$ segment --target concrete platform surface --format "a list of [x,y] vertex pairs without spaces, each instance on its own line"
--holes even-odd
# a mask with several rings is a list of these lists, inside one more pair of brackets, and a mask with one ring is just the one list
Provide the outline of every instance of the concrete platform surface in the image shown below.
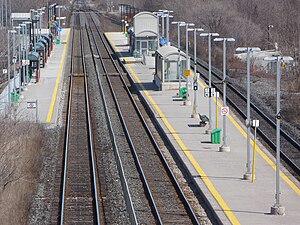
[[[38,83],[30,82],[25,90],[21,92],[20,100],[14,105],[13,109],[17,109],[16,116],[19,119],[23,120],[36,121],[36,109],[27,109],[27,102],[33,102],[37,101],[38,111],[38,119],[40,123],[56,124],[59,110],[59,101],[58,101],[61,96],[62,80],[62,75],[64,67],[67,52],[68,40],[70,29],[63,29],[61,33],[61,44],[55,44],[50,56],[44,68],[41,68],[40,73],[40,79]],[[1,93],[2,104],[7,104],[7,88]],[[13,80],[12,78],[11,83],[12,87]]]
[[[219,147],[223,144],[211,144],[210,135],[204,134],[208,127],[202,127],[188,126],[199,124],[198,118],[191,118],[192,106],[185,106],[182,101],[173,101],[172,97],[177,94],[175,90],[163,91],[157,91],[153,83],[154,64],[129,63],[125,65],[143,96],[150,106],[156,117],[179,154],[189,169],[197,183],[206,196],[224,224],[252,224],[268,225],[299,224],[300,218],[300,184],[282,167],[280,183],[281,189],[280,202],[285,208],[285,216],[270,215],[270,211],[275,202],[275,158],[258,142],[254,184],[249,180],[243,180],[243,176],[246,171],[246,130],[244,125],[232,114],[229,115],[227,121],[228,144],[230,147],[230,152],[220,152]],[[113,46],[123,59],[122,53],[128,52],[127,40],[121,32],[105,33]],[[205,86],[204,82],[200,80],[200,87],[197,94],[198,113],[208,115],[208,99],[204,97],[203,90]],[[215,99],[213,103],[212,117],[213,121],[212,126],[215,127]],[[220,115],[217,122],[222,129],[222,117]],[[220,99],[218,105],[219,111],[222,103]],[[191,99],[193,102],[193,93]]]

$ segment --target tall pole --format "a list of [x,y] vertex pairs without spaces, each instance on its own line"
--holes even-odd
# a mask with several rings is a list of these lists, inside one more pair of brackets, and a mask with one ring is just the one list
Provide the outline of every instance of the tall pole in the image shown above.
[[13,71],[14,69],[13,76],[13,84],[14,100],[14,104],[16,100],[16,84],[15,80],[16,76],[16,59],[15,44],[16,41],[15,36],[15,31],[13,34]]
[[179,79],[179,89],[178,93],[180,94],[181,84],[181,73],[180,69],[181,67],[180,54],[180,23],[179,21],[177,25],[178,27],[178,64],[177,62],[178,68],[177,68]]
[[21,27],[17,27],[18,31],[18,59],[19,65],[18,65],[19,81],[19,94],[21,90],[21,81],[22,83],[21,72],[22,67],[21,64],[21,50],[22,52],[21,45]]
[[[194,32],[194,83],[196,83],[198,78],[197,71],[197,31],[202,31],[204,30],[200,28],[196,29],[195,27]],[[191,117],[193,118],[197,116],[197,91],[198,90],[194,89],[194,101],[192,109],[192,113]]]
[[[188,37],[188,28],[189,26],[193,26],[194,24],[187,23],[185,24],[186,28],[186,70],[190,70],[190,59],[189,54]],[[189,94],[189,85],[188,87],[189,81],[189,76],[187,76],[186,79],[186,91],[187,89],[186,95],[186,99],[184,104],[186,105],[190,105],[191,101],[190,103]]]
[[247,132],[247,159],[246,168],[246,172],[244,175],[244,179],[250,179],[250,170],[251,166],[250,151],[250,132],[251,127],[250,108],[250,50],[248,47],[247,52],[247,118],[246,122]]
[[[59,22],[59,27],[61,27],[60,18],[60,5],[58,8],[59,12],[58,10]],[[59,42],[61,39],[61,32],[59,32]]]
[[7,0],[5,0],[5,24],[7,28],[8,26],[8,5]]
[[[28,35],[27,23],[25,22],[26,27],[25,28],[25,57],[27,61],[28,59],[28,41],[27,36],[28,38],[27,34]],[[24,81],[26,87],[28,80],[29,69],[27,64],[26,63],[25,72],[26,70],[25,74],[25,78]],[[29,23],[29,27],[31,26]],[[29,39],[30,41],[30,38]]]
[[164,23],[164,19],[165,15],[163,13],[161,17],[162,19],[162,35],[163,39],[165,36],[165,32]]
[[24,90],[25,86],[25,72],[26,72],[25,68],[26,68],[23,62],[24,62],[25,58],[25,50],[26,52],[25,45],[25,36],[26,24],[22,24],[22,60],[23,58],[22,63],[22,73],[23,85],[22,85]]
[[11,93],[10,80],[10,75],[11,71],[10,66],[10,37],[9,33],[10,35],[10,30],[8,30],[7,33],[7,47],[8,51],[7,58],[8,62],[7,60],[7,69],[8,73],[7,71],[8,87],[8,101],[9,107],[8,105],[9,111],[10,113],[11,102],[10,91]]
[[169,11],[166,15],[166,40],[168,46],[169,40]]
[[[229,42],[233,42],[236,40],[233,38],[215,38],[214,41],[219,42],[223,41],[223,107],[227,107],[227,99],[226,95],[227,91],[227,81],[226,76],[227,78],[226,69],[226,54],[227,56],[226,49],[226,43]],[[230,148],[227,143],[227,127],[226,129],[227,123],[227,115],[223,115],[223,143],[221,147],[219,149],[220,152],[230,152]]]
[[3,11],[4,13],[3,4],[3,0],[1,0],[1,26],[4,26],[3,21]]
[[[279,206],[280,206],[280,163],[280,120],[279,116],[277,116],[276,121],[276,205]],[[276,115],[280,115],[280,81],[281,75],[280,70],[281,70],[280,66],[281,58],[279,57],[277,57],[277,80],[276,89],[277,91],[276,96],[277,102],[276,106],[277,110]]]
[[[208,54],[209,62],[209,90],[211,90],[211,34],[209,34],[208,37],[208,50],[209,56]],[[212,110],[211,99],[211,95],[209,95],[209,121],[210,119],[209,123],[209,127],[207,131],[205,132],[209,133],[212,129]]]

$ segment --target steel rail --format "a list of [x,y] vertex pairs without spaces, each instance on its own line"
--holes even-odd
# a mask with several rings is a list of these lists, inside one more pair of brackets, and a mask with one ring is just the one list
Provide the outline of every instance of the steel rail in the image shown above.
[[63,225],[64,215],[65,195],[66,188],[67,172],[68,145],[69,141],[70,120],[71,110],[72,89],[72,78],[74,59],[73,54],[74,44],[74,40],[75,32],[73,28],[71,53],[71,57],[70,74],[68,102],[68,106],[66,124],[66,125],[64,148],[63,174],[63,178],[61,194],[60,214],[60,225]]
[[[110,57],[116,69],[120,75],[120,78],[125,88],[127,93],[130,98],[133,105],[151,141],[160,159],[168,174],[170,179],[174,186],[176,191],[184,206],[193,224],[199,224],[199,222],[194,212],[191,207],[174,175],[165,158],[157,144],[152,134],[137,105],[123,77],[121,72],[116,64],[115,60],[112,58],[112,54],[109,54]],[[99,35],[107,51],[110,52],[110,51],[114,52],[112,47],[107,39],[107,38],[104,34],[105,40],[97,28],[97,30]],[[118,58],[119,65],[123,66],[123,65]],[[105,76],[109,78],[109,75]],[[124,67],[122,68],[126,71]]]
[[[69,92],[68,99],[68,107],[66,125],[65,138],[65,142],[64,146],[65,146],[63,166],[63,181],[61,193],[60,220],[60,225],[64,225],[64,219],[65,197],[67,177],[68,152],[69,139],[69,135],[71,116],[71,109],[72,91],[72,87],[74,59],[73,55],[74,47],[74,38],[75,32],[73,27],[72,47],[71,54],[70,78]],[[98,200],[97,190],[96,169],[94,159],[93,143],[92,139],[91,126],[89,109],[89,105],[88,90],[86,78],[87,77],[86,70],[83,43],[82,33],[82,29],[80,27],[80,39],[82,59],[83,70],[84,76],[85,90],[86,110],[87,118],[88,132],[89,142],[89,146],[91,161],[91,166],[93,181],[93,191],[94,199],[93,199],[95,206],[97,225],[100,225],[99,207]]]
[[[112,87],[112,85],[108,74],[109,74],[107,70],[100,51],[99,50],[98,46],[96,44],[97,48],[97,49],[100,59],[102,65],[112,94],[120,120],[126,136],[126,138],[130,146],[135,161],[137,165],[138,170],[141,177],[142,182],[145,188],[146,194],[148,197],[152,211],[153,214],[156,219],[158,224],[163,224],[158,210],[154,199],[147,181],[146,177],[144,173],[135,148],[133,143],[126,125],[125,120],[122,113],[115,93]],[[100,33],[93,19],[94,24],[101,39],[105,47],[105,45],[102,38]],[[113,64],[114,62],[110,55],[110,59],[112,60]]]
[[93,141],[91,125],[91,120],[89,107],[90,105],[89,101],[88,86],[87,76],[86,69],[85,58],[84,49],[84,45],[83,38],[81,33],[80,31],[81,44],[82,60],[83,64],[84,80],[85,88],[86,106],[88,126],[89,146],[91,160],[92,166],[93,185],[94,197],[96,214],[97,224],[100,225],[99,205],[98,201],[97,184],[96,168],[94,156]]
[[[271,119],[260,109],[253,103],[251,103],[251,108],[253,108],[265,121],[275,129],[276,127],[276,126],[275,122]],[[287,133],[282,129],[280,129],[281,131],[281,135],[286,139],[296,148],[300,151],[300,144]],[[246,98],[239,90],[229,83],[226,86],[234,92],[245,102],[246,102]],[[213,69],[212,74],[220,80],[222,80],[224,79],[220,76],[222,75],[217,74],[217,69]],[[198,65],[203,66],[201,67],[207,70],[208,70],[208,68],[204,63],[199,60],[197,60]],[[213,85],[216,86],[216,85],[212,80]],[[201,76],[204,77],[206,76],[202,74]]]
[[[294,170],[297,175],[300,175],[300,167],[293,162],[284,151],[281,151],[280,154],[282,159],[290,166],[292,170]],[[255,105],[256,104],[251,103],[251,108],[255,110],[266,122],[274,128],[276,128],[276,126],[274,122]],[[276,144],[263,132],[261,128],[257,127],[257,132],[270,147],[275,151],[276,149]],[[286,140],[287,141],[291,144],[298,150],[300,151],[300,145],[291,137],[284,131],[281,128],[281,133]],[[247,118],[246,114],[237,106],[231,98],[227,96],[227,100],[230,105],[238,112],[243,119]],[[244,102],[246,101],[246,97],[239,91],[234,87],[232,85],[228,84],[228,88],[230,89],[240,97]],[[212,83],[213,87],[223,95],[223,90],[219,87],[212,81]],[[198,65],[207,70],[208,70],[208,68],[202,64],[198,59],[197,61]],[[203,78],[207,81],[208,79],[206,75],[202,73],[197,69],[197,70]],[[213,71],[212,70],[212,74],[220,80],[222,80],[221,76],[220,76]]]
[[[96,60],[94,56],[94,52],[92,48],[92,43],[90,37],[90,35],[86,35],[88,36],[90,49],[93,56],[92,59],[94,63],[95,70],[98,84],[101,97],[104,107],[105,114],[107,121],[110,135],[112,142],[116,160],[119,174],[121,179],[122,187],[125,198],[127,209],[128,213],[129,212],[131,224],[137,225],[138,224],[135,210],[134,209],[132,200],[124,170],[123,164],[120,156],[119,149],[117,144],[115,132],[114,132],[112,124],[107,105],[105,91],[104,93],[102,82],[100,78],[98,64],[97,66]],[[91,36],[95,45],[94,45],[99,56],[100,52],[96,41],[90,26],[90,33],[92,34]],[[87,26],[86,24],[86,28],[87,30]]]

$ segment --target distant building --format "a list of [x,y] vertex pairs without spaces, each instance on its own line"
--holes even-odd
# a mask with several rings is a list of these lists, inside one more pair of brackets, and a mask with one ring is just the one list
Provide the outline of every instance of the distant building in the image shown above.
[[150,12],[141,12],[137,14],[136,14],[133,19],[134,19],[133,25],[134,26],[129,29],[130,47],[130,52],[136,51],[140,53],[141,55],[144,54],[148,54],[157,50],[158,46],[158,34],[159,36],[158,29],[158,17],[152,13]]

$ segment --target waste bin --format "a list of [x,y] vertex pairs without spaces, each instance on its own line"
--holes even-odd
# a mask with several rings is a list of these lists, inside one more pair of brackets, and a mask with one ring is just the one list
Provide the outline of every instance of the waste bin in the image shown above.
[[211,143],[214,144],[220,144],[220,138],[221,128],[217,128],[211,131]]
[[11,101],[14,102],[16,100],[17,103],[19,98],[19,93],[16,93],[16,97],[14,97],[14,92],[11,92]]
[[183,98],[186,98],[187,96],[187,91],[186,87],[181,87],[179,91],[179,96]]
[[133,53],[133,57],[136,58],[140,58],[140,52],[136,50],[134,50]]

